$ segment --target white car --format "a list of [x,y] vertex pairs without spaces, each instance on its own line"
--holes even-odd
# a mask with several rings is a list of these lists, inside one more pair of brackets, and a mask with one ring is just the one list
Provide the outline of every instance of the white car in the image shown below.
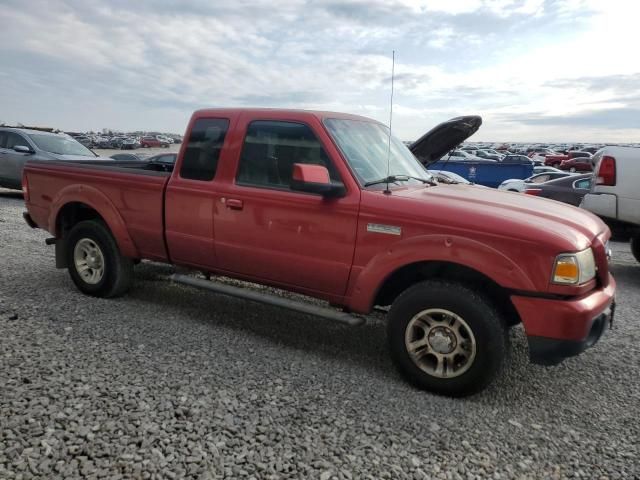
[[[554,171],[535,173],[538,167],[534,167],[534,175],[526,179],[512,179],[506,180],[499,185],[498,189],[523,193],[528,185],[543,183],[552,180],[569,176],[574,174],[556,169],[553,169]],[[549,169],[554,167],[545,167]]]
[[481,158],[462,150],[455,150],[448,155],[443,156],[443,161],[445,161],[450,157],[451,160],[456,160],[461,161],[459,160],[470,161],[491,161],[489,160],[485,160]]
[[585,195],[580,206],[601,217],[613,227],[622,227],[631,234],[631,250],[635,258],[640,262],[640,190],[638,186],[640,182],[640,150],[632,147],[605,147],[597,152],[592,159],[594,163],[594,180],[590,192]]
[[463,177],[455,173],[443,170],[428,170],[428,172],[432,174],[439,182],[447,183],[473,184]]
[[541,153],[537,152],[539,153],[535,153],[529,157],[532,161],[536,162],[540,162],[544,163],[547,154]]
[[170,138],[164,135],[156,135],[156,138],[160,141],[168,144],[172,144],[174,143],[173,139]]
[[567,173],[567,172],[554,167],[542,165],[543,166],[535,166],[534,169],[534,174],[545,173],[550,172],[563,173]]

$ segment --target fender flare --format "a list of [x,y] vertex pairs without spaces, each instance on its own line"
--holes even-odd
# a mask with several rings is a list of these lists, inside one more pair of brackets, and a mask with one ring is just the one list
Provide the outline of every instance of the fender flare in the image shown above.
[[451,235],[422,235],[400,241],[372,258],[364,267],[352,282],[348,295],[351,300],[348,305],[354,312],[370,312],[377,295],[387,279],[399,269],[415,263],[428,262],[445,262],[460,265],[474,270],[486,276],[502,287],[517,290],[535,290],[534,283],[519,265],[501,252],[490,246],[472,239]]
[[122,255],[132,258],[138,258],[139,254],[138,250],[130,235],[123,219],[115,206],[104,193],[93,187],[84,185],[75,184],[69,185],[62,189],[54,199],[50,208],[50,214],[48,220],[48,231],[58,237],[59,232],[56,231],[57,220],[60,212],[68,203],[80,203],[85,204],[95,210],[103,219],[112,233]]

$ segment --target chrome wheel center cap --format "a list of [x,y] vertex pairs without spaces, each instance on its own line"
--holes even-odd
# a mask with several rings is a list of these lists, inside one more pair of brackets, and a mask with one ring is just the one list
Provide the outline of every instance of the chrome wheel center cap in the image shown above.
[[456,336],[451,330],[445,327],[435,327],[430,332],[428,336],[428,340],[431,347],[434,351],[440,354],[450,354],[456,347]]

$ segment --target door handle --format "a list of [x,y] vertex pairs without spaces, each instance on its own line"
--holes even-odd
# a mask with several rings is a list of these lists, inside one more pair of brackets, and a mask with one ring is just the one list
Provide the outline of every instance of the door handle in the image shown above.
[[228,199],[227,198],[226,203],[227,208],[229,208],[237,210],[242,210],[243,206],[243,201],[239,199]]

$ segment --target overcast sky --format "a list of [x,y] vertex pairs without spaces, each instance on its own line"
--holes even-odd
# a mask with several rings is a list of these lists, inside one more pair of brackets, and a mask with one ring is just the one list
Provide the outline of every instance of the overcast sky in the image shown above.
[[274,0],[264,2],[201,0],[0,0],[0,122],[46,125],[71,130],[111,128],[126,130],[146,129],[182,133],[191,112],[199,107],[244,106],[322,109],[362,114],[388,123],[392,49],[397,52],[393,130],[403,140],[413,140],[439,122],[462,114],[480,114],[485,122],[473,140],[510,141],[640,141],[640,57],[637,53],[640,2],[625,0],[332,0],[328,1]]

